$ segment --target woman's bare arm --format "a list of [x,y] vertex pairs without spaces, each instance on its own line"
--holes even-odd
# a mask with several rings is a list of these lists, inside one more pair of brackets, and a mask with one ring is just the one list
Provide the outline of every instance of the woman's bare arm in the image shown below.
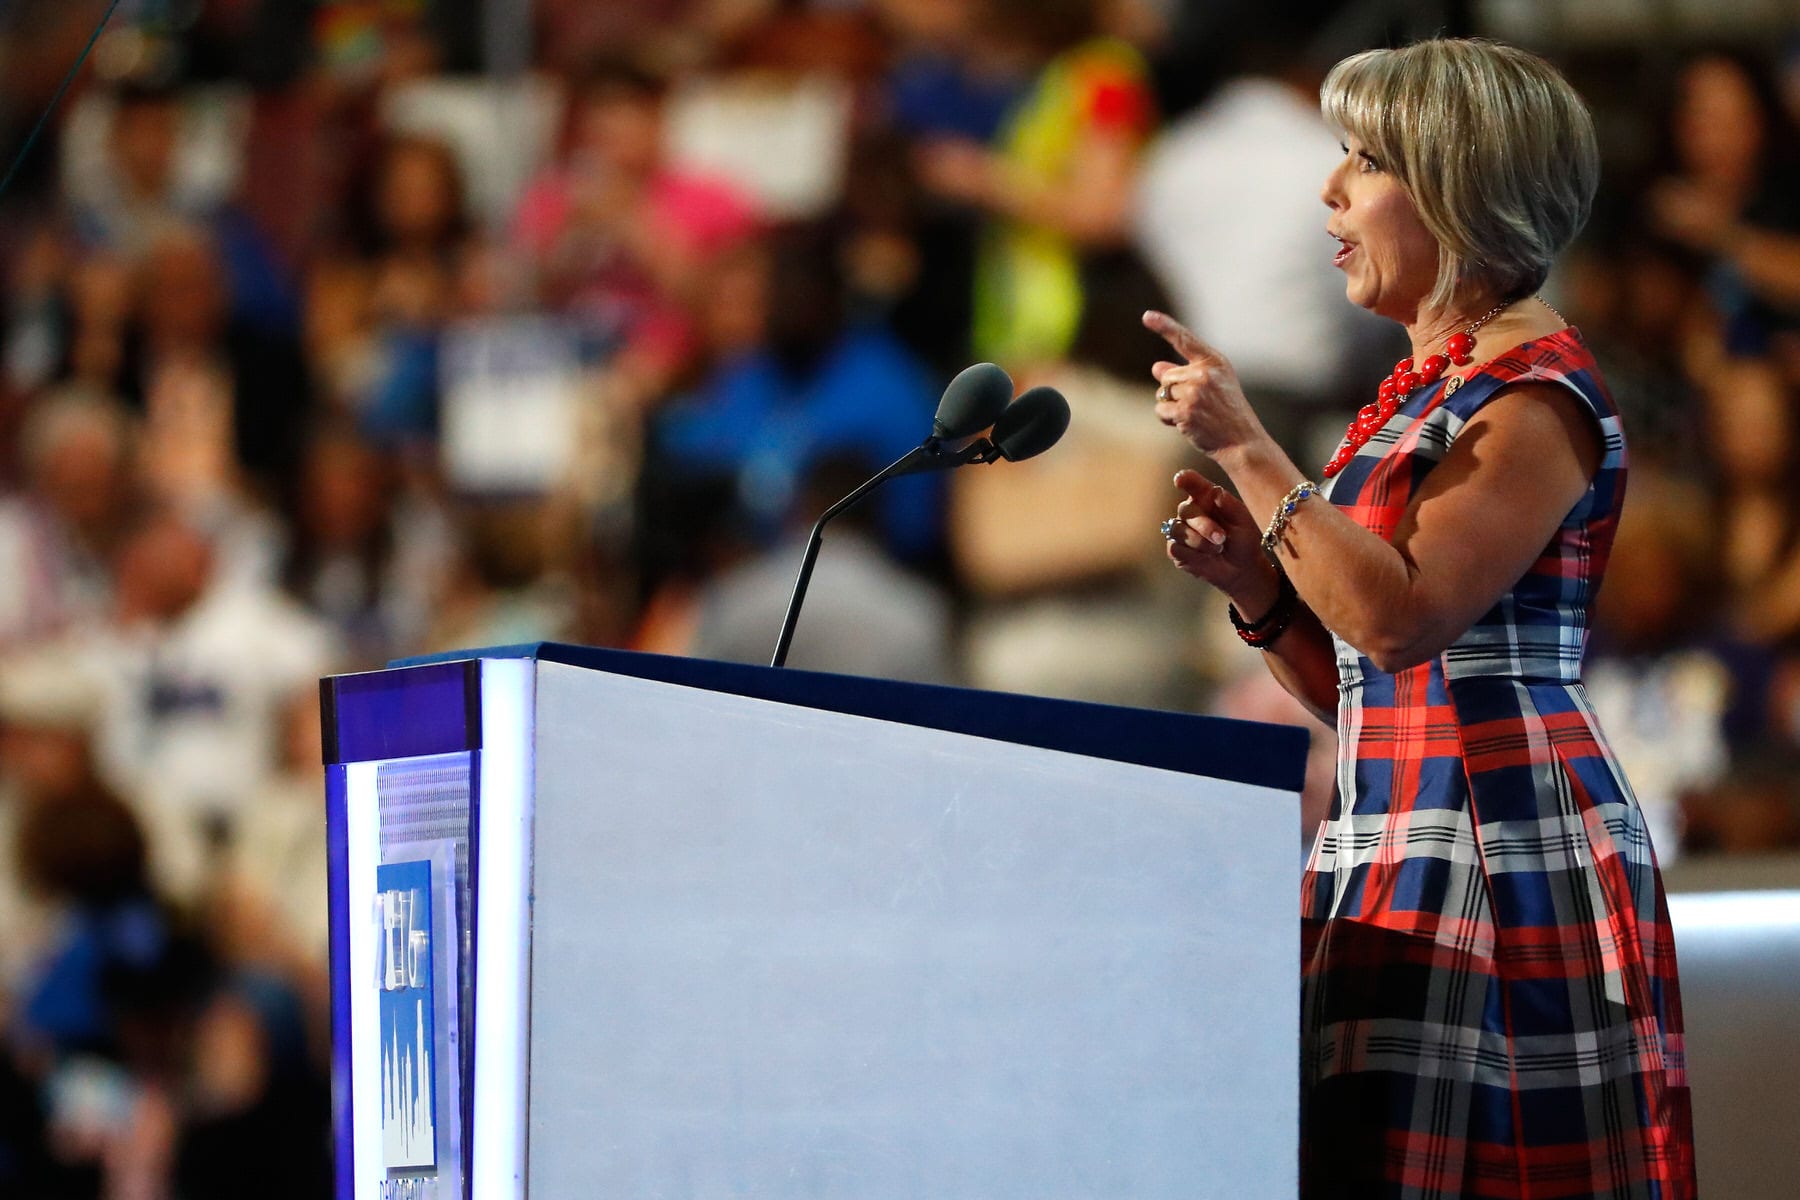
[[1328,632],[1311,611],[1303,606],[1289,627],[1268,649],[1263,658],[1273,677],[1314,716],[1328,726],[1335,728],[1337,723],[1338,677],[1335,647]]
[[[1439,654],[1505,594],[1539,557],[1589,485],[1603,452],[1599,429],[1576,397],[1558,384],[1528,382],[1510,386],[1478,411],[1418,489],[1389,542],[1320,498],[1301,502],[1277,545],[1280,561],[1306,604],[1323,624],[1386,671],[1402,670]],[[1156,365],[1159,416],[1218,462],[1235,483],[1247,512],[1263,519],[1305,477],[1260,425],[1224,355],[1163,314],[1148,314],[1146,319],[1188,362]]]
[[[1301,596],[1323,623],[1385,671],[1398,671],[1438,655],[1498,601],[1539,558],[1589,484],[1602,456],[1599,430],[1576,398],[1556,384],[1521,384],[1493,399],[1462,429],[1442,462],[1426,477],[1389,543],[1323,501],[1307,501],[1295,512],[1277,549]],[[1278,447],[1266,440],[1222,450],[1217,458],[1253,510],[1271,511],[1302,475]]]

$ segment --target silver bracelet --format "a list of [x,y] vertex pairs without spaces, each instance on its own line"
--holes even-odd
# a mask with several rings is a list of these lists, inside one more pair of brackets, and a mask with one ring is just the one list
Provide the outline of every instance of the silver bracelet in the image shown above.
[[1311,481],[1303,481],[1288,492],[1278,504],[1261,537],[1261,545],[1264,551],[1273,555],[1280,538],[1300,504],[1309,497],[1322,495],[1320,487]]

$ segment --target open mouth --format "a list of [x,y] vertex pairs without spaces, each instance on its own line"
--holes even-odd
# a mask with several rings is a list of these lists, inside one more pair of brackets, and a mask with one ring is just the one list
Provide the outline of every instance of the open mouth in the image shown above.
[[1333,265],[1341,267],[1356,249],[1355,244],[1340,238],[1335,238],[1339,243],[1339,248],[1333,258]]

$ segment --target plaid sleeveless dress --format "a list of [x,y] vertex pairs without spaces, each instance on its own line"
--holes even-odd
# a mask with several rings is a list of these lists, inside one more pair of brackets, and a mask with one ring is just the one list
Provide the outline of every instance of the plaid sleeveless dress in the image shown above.
[[1446,378],[1416,393],[1329,484],[1326,497],[1360,524],[1391,540],[1413,494],[1476,412],[1508,384],[1527,380],[1567,387],[1596,418],[1604,437],[1603,460],[1589,488],[1534,565],[1485,616],[1437,658],[1390,675],[1339,638],[1339,796],[1307,863],[1303,894],[1302,1195],[1317,1198],[1593,1197],[1683,1200],[1694,1193],[1691,1123],[1674,952],[1665,898],[1642,813],[1603,738],[1579,677],[1590,614],[1620,512],[1627,466],[1620,420],[1580,336],[1572,327],[1525,344],[1473,371],[1458,388]]

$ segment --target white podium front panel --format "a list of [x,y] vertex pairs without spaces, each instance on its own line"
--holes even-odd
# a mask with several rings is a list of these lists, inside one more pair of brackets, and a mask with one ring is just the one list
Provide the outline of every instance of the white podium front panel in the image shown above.
[[1297,799],[1290,793],[538,662],[526,1181],[531,1197],[1261,1197],[1295,1195],[1297,1146],[1298,914]]

